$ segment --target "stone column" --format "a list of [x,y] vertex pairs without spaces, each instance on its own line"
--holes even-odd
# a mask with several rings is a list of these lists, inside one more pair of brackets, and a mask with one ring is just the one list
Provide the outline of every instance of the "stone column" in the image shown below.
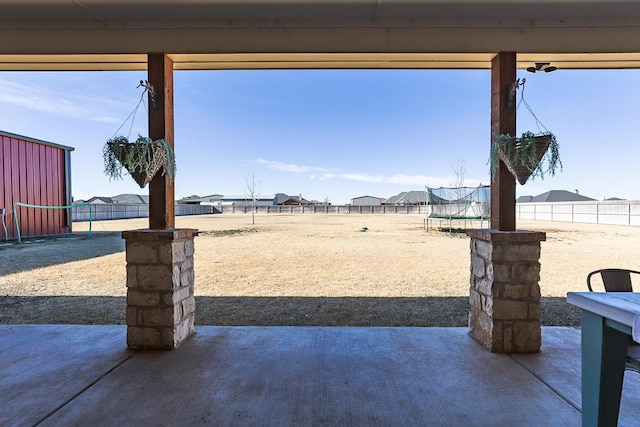
[[466,231],[471,238],[470,314],[469,319],[470,334],[490,351],[498,353],[526,353],[539,352],[541,345],[541,311],[539,282],[540,262],[540,242],[546,240],[546,233],[520,230],[512,231],[500,231],[493,229],[477,229]]
[[176,348],[194,333],[195,300],[194,295],[194,236],[198,235],[195,229],[175,229],[157,230],[143,229],[122,232],[122,236],[126,243],[127,277],[127,306],[126,311],[127,333],[127,344],[130,349],[161,349],[170,350]]

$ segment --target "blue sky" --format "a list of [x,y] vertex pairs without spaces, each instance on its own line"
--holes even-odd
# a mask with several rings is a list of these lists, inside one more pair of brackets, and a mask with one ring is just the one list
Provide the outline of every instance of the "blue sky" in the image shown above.
[[[348,203],[352,197],[368,195],[387,198],[400,192],[454,184],[457,165],[464,163],[466,185],[489,184],[488,156],[490,140],[490,72],[486,70],[294,70],[286,71],[175,71],[175,98],[176,198],[216,193],[228,195],[244,194],[246,179],[254,173],[265,195],[280,192],[333,203]],[[640,141],[639,116],[640,70],[564,71],[545,74],[520,71],[517,76],[526,78],[524,97],[542,123],[557,135],[564,170],[555,176],[517,186],[518,195],[534,195],[553,189],[577,190],[598,200],[612,196],[640,200]],[[0,129],[76,148],[72,155],[73,196],[77,199],[126,193],[147,194],[148,188],[140,189],[130,177],[110,182],[103,172],[102,146],[121,126],[138,103],[142,89],[136,87],[147,72],[0,72]],[[518,111],[518,133],[538,128],[523,105]],[[139,108],[130,137],[146,133],[146,111]],[[130,121],[117,133],[128,135]]]

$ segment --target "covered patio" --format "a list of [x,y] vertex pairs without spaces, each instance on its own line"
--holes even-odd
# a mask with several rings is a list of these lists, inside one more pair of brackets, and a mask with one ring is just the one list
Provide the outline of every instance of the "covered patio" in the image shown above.
[[[566,328],[540,328],[539,252],[546,235],[517,230],[515,218],[515,179],[501,162],[495,173],[491,195],[491,228],[472,234],[470,328],[281,328],[207,327],[194,329],[193,239],[198,230],[175,229],[173,182],[158,174],[151,182],[149,229],[124,232],[127,245],[127,327],[55,326],[1,326],[0,423],[11,425],[63,425],[192,424],[239,425],[576,425],[580,423],[580,331]],[[80,1],[0,0],[0,70],[148,70],[150,86],[149,137],[173,143],[173,70],[198,69],[402,68],[491,69],[491,123],[487,123],[487,148],[494,137],[503,133],[515,134],[515,106],[516,70],[548,62],[559,69],[636,68],[640,63],[640,3],[631,0],[455,1],[352,0],[348,1],[301,0],[256,2],[252,0],[152,1]],[[626,384],[619,424],[634,425],[640,417],[639,399],[624,399],[639,393],[638,379],[630,377]],[[149,307],[151,299],[164,303]],[[154,351],[178,348],[175,352]]]
[[[524,1],[356,0],[348,1],[302,0],[262,2],[247,0],[162,1],[59,1],[53,2],[0,0],[0,70],[148,70],[148,138],[165,141],[179,155],[180,147],[174,144],[174,70],[343,68],[491,69],[491,121],[488,125],[487,147],[501,134],[516,135],[516,92],[520,83],[516,76],[517,69],[544,70],[598,68],[636,68],[640,62],[640,31],[640,4],[630,1],[584,0],[546,0],[533,3]],[[538,352],[541,344],[539,271],[540,243],[546,239],[545,233],[518,230],[515,218],[515,178],[501,160],[492,171],[490,228],[471,232],[470,334],[492,352]],[[175,228],[174,183],[165,174],[158,174],[149,182],[149,228],[123,232],[127,245],[127,342],[131,349],[175,349],[194,333],[194,297],[193,240],[197,230]]]
[[[206,425],[229,426],[249,425],[430,426],[577,426],[581,424],[580,330],[556,326],[543,328],[543,344],[540,354],[491,354],[470,337],[466,328],[309,327],[199,327],[197,333],[177,351],[127,351],[125,344],[125,326],[17,325],[1,327],[0,376],[1,426],[52,425]],[[640,374],[626,372],[618,426],[635,426],[640,418]]]

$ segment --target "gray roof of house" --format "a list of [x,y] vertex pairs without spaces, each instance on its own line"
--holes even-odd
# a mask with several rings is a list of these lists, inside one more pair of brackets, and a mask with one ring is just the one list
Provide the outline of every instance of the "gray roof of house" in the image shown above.
[[178,200],[196,200],[207,199],[215,198],[219,199],[223,197],[222,195],[218,194],[213,194],[205,196],[193,195],[184,197]]
[[94,196],[87,200],[88,203],[93,203],[97,201],[102,201],[100,202],[108,204],[113,202],[111,198],[112,197],[100,196]]
[[[242,201],[246,201],[250,200],[250,197],[245,195],[230,195],[213,194],[201,197],[196,195],[189,196],[178,200],[178,202],[219,202]],[[272,201],[274,196],[266,196],[258,195],[256,199],[258,201]]]
[[139,204],[149,204],[149,195],[126,194],[121,194],[111,197],[113,203]]
[[[102,196],[95,196],[85,201],[90,203],[98,200],[104,203],[109,204],[113,203],[132,204],[149,204],[149,195],[123,194],[114,196],[110,197]],[[79,201],[75,202],[79,204]]]
[[525,196],[521,196],[516,199],[516,203],[524,203],[531,202],[534,196],[528,195],[523,195]]
[[[229,195],[213,194],[211,195],[201,197],[196,195],[189,196],[178,200],[178,203],[182,203],[189,202],[194,203],[201,202],[230,202],[245,203],[251,200],[248,195]],[[289,200],[294,200],[303,204],[310,204],[311,202],[298,196],[292,196],[282,193],[278,193],[274,195],[258,195],[256,198],[256,204],[263,205],[281,204]]]
[[540,194],[531,198],[530,202],[555,202],[578,201],[594,201],[595,199],[572,192],[564,190],[553,190]]
[[355,197],[351,200],[363,199],[365,198],[382,199],[379,197],[366,195],[364,196]]
[[308,204],[312,203],[305,199],[298,196],[290,196],[284,193],[276,193],[274,197],[276,206],[284,203],[288,200],[293,200],[302,204]]
[[410,204],[425,203],[426,199],[426,192],[422,190],[418,191],[414,191],[402,192],[387,199],[384,204],[393,205],[402,204],[400,205]]

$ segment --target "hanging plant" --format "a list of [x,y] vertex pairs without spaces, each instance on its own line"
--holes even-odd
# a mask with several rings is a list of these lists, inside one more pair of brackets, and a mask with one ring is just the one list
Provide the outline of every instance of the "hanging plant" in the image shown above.
[[562,164],[559,154],[559,145],[554,134],[550,132],[545,132],[537,135],[531,132],[525,132],[518,138],[505,134],[499,135],[491,146],[490,158],[492,177],[495,177],[498,163],[501,159],[521,185],[525,184],[529,178],[539,177],[543,179],[546,174],[554,175],[558,169],[562,170]]
[[155,141],[139,135],[137,141],[131,142],[125,136],[116,136],[108,140],[103,148],[103,156],[105,168],[105,174],[111,179],[122,179],[122,169],[125,168],[142,189],[162,168],[162,175],[166,175],[172,181],[176,170],[174,151],[163,138]]
[[516,90],[522,89],[521,98],[515,110],[523,103],[535,121],[540,133],[536,134],[529,131],[523,133],[520,138],[506,134],[501,134],[491,143],[490,157],[488,163],[490,163],[492,180],[495,179],[497,167],[500,160],[504,162],[507,168],[522,186],[531,178],[539,177],[543,179],[548,174],[554,176],[557,170],[562,170],[562,164],[559,154],[559,145],[554,134],[548,131],[536,116],[524,97],[524,86],[526,81],[523,77],[522,81],[518,78],[511,88],[511,96],[515,97]]
[[154,141],[149,138],[139,135],[136,141],[130,142],[127,136],[115,136],[126,123],[130,121],[129,135],[131,132],[139,106],[144,103],[144,95],[148,94],[151,101],[155,107],[155,92],[153,86],[147,81],[140,81],[138,86],[144,89],[136,106],[111,138],[107,140],[103,148],[103,156],[105,168],[104,172],[111,179],[122,179],[122,169],[125,168],[142,189],[162,168],[162,175],[166,175],[172,182],[176,169],[175,158],[173,149],[163,138]]

